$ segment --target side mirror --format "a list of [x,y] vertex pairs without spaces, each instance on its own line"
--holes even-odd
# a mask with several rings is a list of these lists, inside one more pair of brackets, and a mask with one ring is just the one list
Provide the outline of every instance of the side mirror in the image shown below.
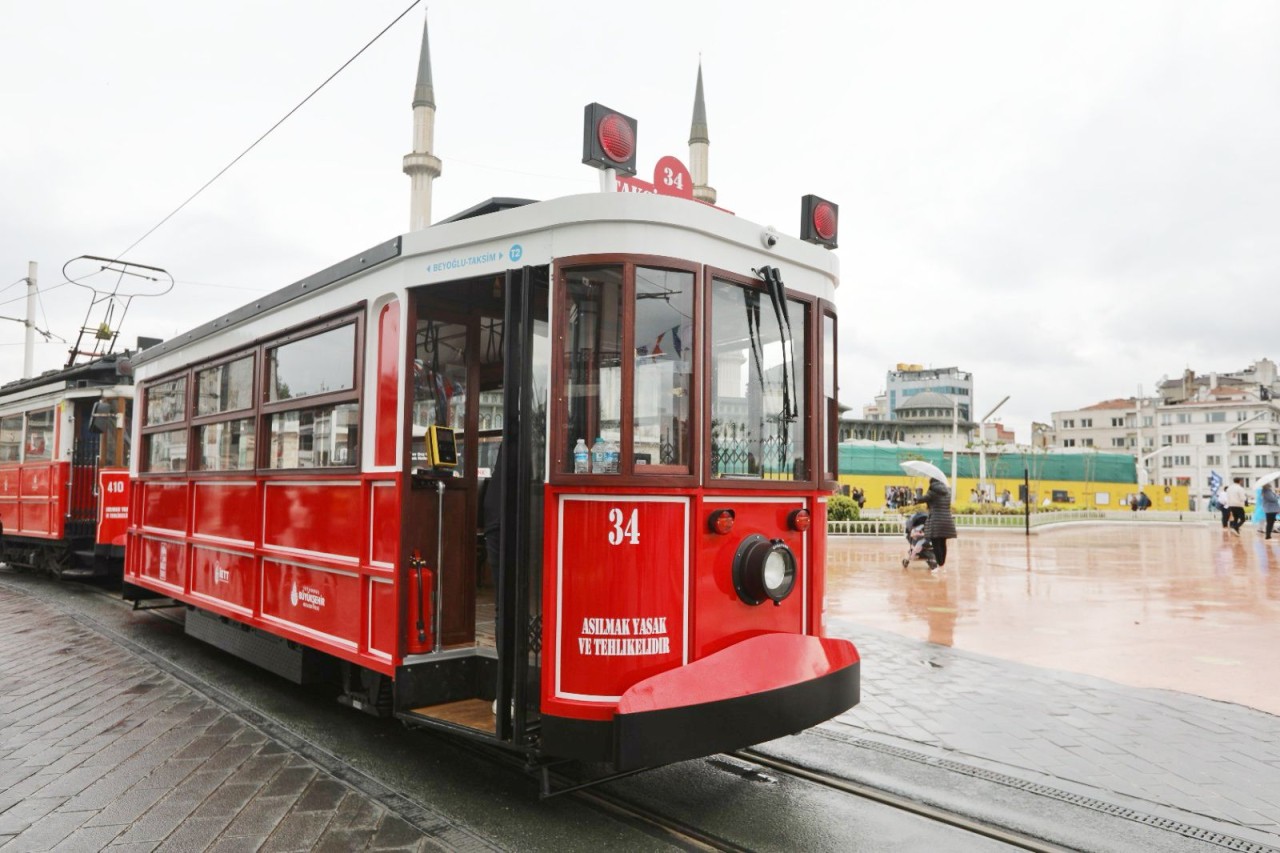
[[115,424],[115,415],[112,405],[104,400],[98,400],[94,405],[90,418],[89,431],[98,434],[106,434]]

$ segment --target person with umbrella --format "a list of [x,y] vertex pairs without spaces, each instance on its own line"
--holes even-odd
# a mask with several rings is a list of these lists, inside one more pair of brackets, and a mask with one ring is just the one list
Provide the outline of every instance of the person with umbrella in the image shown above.
[[1260,490],[1259,505],[1264,515],[1265,521],[1265,539],[1271,539],[1277,515],[1280,511],[1280,500],[1273,488],[1272,484],[1269,482],[1262,485]]
[[957,538],[957,532],[951,508],[951,491],[943,480],[934,477],[930,479],[928,490],[913,502],[926,504],[929,513],[924,535],[930,540],[938,566],[943,566],[946,560],[947,550],[946,540]]

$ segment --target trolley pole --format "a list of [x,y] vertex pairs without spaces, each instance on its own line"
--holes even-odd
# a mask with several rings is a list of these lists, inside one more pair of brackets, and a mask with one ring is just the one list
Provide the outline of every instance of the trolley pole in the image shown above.
[[23,375],[24,379],[34,377],[34,339],[36,312],[37,279],[38,263],[30,260],[28,270],[27,285]]

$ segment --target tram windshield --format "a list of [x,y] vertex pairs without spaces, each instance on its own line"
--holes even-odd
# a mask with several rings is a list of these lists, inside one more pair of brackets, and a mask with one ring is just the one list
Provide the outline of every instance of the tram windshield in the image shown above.
[[716,278],[712,286],[711,330],[712,346],[711,383],[711,476],[773,480],[800,480],[809,478],[804,437],[805,382],[795,375],[805,353],[806,305],[790,299],[787,314],[774,310],[765,291]]

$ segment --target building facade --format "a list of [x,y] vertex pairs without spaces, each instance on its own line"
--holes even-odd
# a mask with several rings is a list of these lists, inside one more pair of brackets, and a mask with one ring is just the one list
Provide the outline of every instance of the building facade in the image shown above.
[[1139,479],[1160,486],[1187,486],[1195,509],[1204,509],[1210,497],[1210,477],[1216,474],[1225,483],[1238,476],[1247,489],[1258,479],[1280,468],[1280,406],[1277,402],[1277,371],[1274,363],[1264,358],[1238,373],[1200,375],[1188,369],[1180,378],[1160,380],[1155,396],[1108,400],[1079,409],[1053,412],[1052,446],[1068,450],[1093,448],[1100,451],[1130,453],[1136,457]]

